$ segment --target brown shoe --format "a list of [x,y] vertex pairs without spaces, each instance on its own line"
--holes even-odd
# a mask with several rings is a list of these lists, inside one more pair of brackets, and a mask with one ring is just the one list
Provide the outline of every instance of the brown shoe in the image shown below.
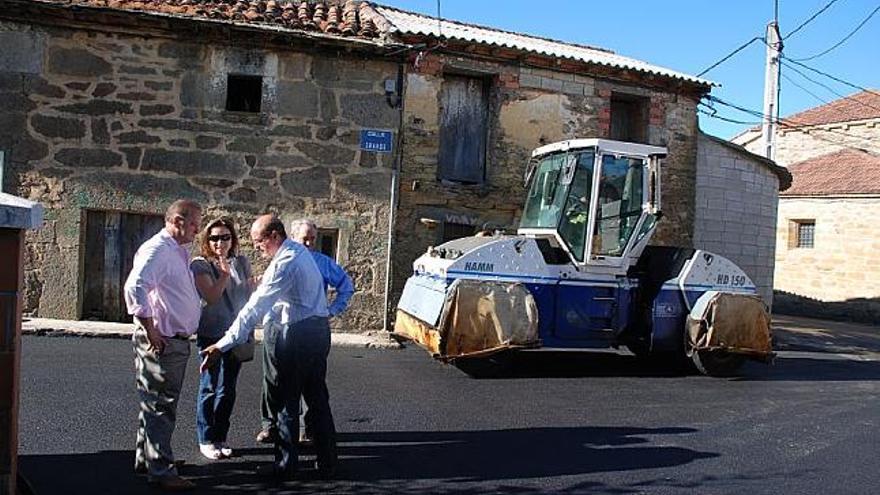
[[175,475],[158,478],[149,479],[147,483],[162,490],[172,492],[179,492],[195,490],[196,486],[193,482]]
[[270,428],[271,429],[266,429],[259,432],[256,437],[256,441],[259,443],[268,444],[274,444],[278,443],[279,439],[278,433],[276,429]]

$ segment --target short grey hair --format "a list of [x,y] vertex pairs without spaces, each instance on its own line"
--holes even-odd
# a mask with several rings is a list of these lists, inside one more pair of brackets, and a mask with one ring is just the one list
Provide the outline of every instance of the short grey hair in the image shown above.
[[313,220],[306,218],[303,218],[292,221],[290,229],[291,235],[295,235],[298,230],[303,227],[313,228],[317,230],[317,225]]

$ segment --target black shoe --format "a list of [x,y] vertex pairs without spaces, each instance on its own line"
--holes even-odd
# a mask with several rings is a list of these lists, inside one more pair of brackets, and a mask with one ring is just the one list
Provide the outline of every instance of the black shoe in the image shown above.
[[[134,470],[135,474],[144,475],[148,474],[148,469],[145,463],[136,463]],[[174,466],[177,468],[183,467],[186,462],[182,459],[178,459],[173,461]]]
[[336,464],[323,464],[316,461],[315,466],[318,479],[327,480],[333,479],[336,473]]
[[270,478],[276,481],[283,481],[294,480],[296,477],[296,472],[291,470],[284,470],[274,463],[257,466],[256,471],[257,475],[264,478]]

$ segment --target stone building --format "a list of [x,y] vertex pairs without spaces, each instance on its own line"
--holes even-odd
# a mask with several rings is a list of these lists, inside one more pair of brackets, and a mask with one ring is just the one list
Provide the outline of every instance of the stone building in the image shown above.
[[854,319],[880,324],[880,262],[880,232],[875,225],[880,212],[880,155],[853,149],[843,150],[805,160],[790,166],[794,185],[780,197],[775,278],[775,285],[784,311]]
[[386,95],[386,81],[397,82],[400,66],[388,53],[401,48],[378,37],[384,22],[369,5],[350,2],[344,4],[252,2],[248,3],[159,1],[50,1],[2,0],[0,6],[0,150],[5,151],[4,188],[46,205],[46,227],[28,238],[25,311],[47,317],[125,320],[120,290],[138,244],[161,228],[164,208],[177,197],[193,198],[207,206],[206,217],[223,214],[234,217],[245,239],[250,221],[260,212],[276,211],[287,221],[300,216],[314,217],[324,229],[325,245],[351,273],[359,290],[339,328],[376,328],[382,325],[391,156],[358,151],[361,128],[397,129],[400,114]]
[[[778,165],[786,166],[822,155],[845,149],[860,149],[880,154],[880,90],[866,90],[792,115],[781,119],[776,136],[776,150],[774,159]],[[730,139],[754,153],[763,155],[761,129],[752,128]]]
[[710,82],[618,55],[610,51],[433,18],[389,8],[377,7],[377,11],[389,20],[399,41],[424,48],[415,53],[407,77],[402,133],[405,144],[402,157],[399,206],[397,210],[394,294],[400,291],[414,259],[430,246],[486,228],[516,229],[524,200],[523,173],[532,149],[551,142],[578,137],[607,137],[665,146],[669,149],[663,174],[663,218],[654,242],[690,246],[694,239],[696,166],[698,126],[695,105],[710,89]]
[[[777,291],[777,309],[785,312],[811,315],[853,318],[880,323],[880,289],[877,284],[880,249],[880,237],[873,224],[880,202],[880,93],[871,89],[786,117],[777,135],[776,162],[790,168],[794,185],[779,198],[774,286]],[[759,129],[751,129],[732,140],[756,152],[761,147]]]
[[[124,319],[120,288],[136,246],[160,227],[159,213],[175,197],[191,197],[206,204],[209,216],[229,213],[243,230],[258,212],[276,211],[285,219],[313,216],[322,226],[322,245],[353,274],[357,290],[351,307],[336,330],[360,331],[381,328],[416,258],[429,246],[486,228],[516,228],[523,201],[523,173],[531,149],[550,142],[577,137],[605,137],[666,146],[670,151],[663,168],[663,215],[654,242],[690,246],[713,237],[702,233],[697,190],[699,133],[695,105],[711,89],[711,82],[618,55],[610,51],[433,18],[356,0],[299,1],[73,0],[0,0],[0,45],[12,49],[0,51],[0,151],[5,151],[4,188],[47,205],[47,226],[28,240],[27,311],[46,317]],[[361,151],[361,130],[394,130],[393,154]],[[754,182],[730,183],[747,197],[767,173],[758,166]]]

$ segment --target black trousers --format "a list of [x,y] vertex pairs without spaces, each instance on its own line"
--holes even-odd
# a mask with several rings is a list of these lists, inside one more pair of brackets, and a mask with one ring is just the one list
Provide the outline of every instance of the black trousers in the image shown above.
[[277,371],[278,395],[283,408],[280,412],[278,422],[280,441],[276,446],[276,467],[283,472],[292,473],[297,471],[299,431],[299,406],[301,395],[309,407],[313,420],[312,431],[317,457],[318,468],[332,470],[336,463],[336,432],[329,401],[329,394],[326,384],[327,358],[330,350],[330,332],[328,319],[324,317],[312,317],[285,327],[271,325],[267,328],[263,344],[266,350],[264,358],[268,358]]

